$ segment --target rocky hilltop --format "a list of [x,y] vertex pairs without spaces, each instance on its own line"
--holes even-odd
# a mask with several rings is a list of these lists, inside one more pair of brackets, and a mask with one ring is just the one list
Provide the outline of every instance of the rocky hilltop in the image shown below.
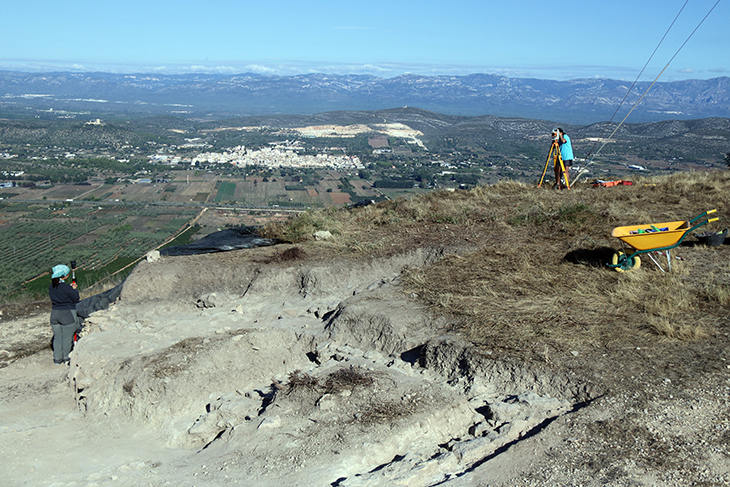
[[672,274],[652,268],[649,260],[639,269],[622,274],[605,267],[616,244],[609,239],[610,228],[625,218],[660,221],[715,203],[721,217],[727,212],[728,176],[718,173],[637,181],[631,186],[598,189],[580,185],[567,192],[552,192],[511,183],[313,215],[266,230],[290,242],[270,247],[182,257],[149,255],[125,281],[119,301],[89,317],[68,369],[51,365],[46,314],[3,321],[1,456],[5,485],[334,485],[476,486],[481,485],[720,485],[730,480],[727,401],[730,397],[726,285],[727,246],[707,247],[692,241],[676,250]]

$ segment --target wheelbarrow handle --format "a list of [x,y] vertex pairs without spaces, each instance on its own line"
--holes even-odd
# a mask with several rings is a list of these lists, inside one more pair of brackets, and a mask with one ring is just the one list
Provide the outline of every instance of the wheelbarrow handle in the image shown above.
[[[717,218],[708,219],[701,221],[693,226],[687,230],[685,232],[682,236],[677,244],[681,243],[681,242],[687,234],[704,225],[708,223],[713,222],[719,220],[719,218],[715,217]],[[706,215],[707,214],[704,214],[692,220],[688,223],[691,223],[699,218]]]
[[[707,216],[708,215],[716,212],[717,210],[715,209],[713,209],[708,211],[690,220],[689,221],[690,224],[697,220]],[[715,221],[713,220],[707,220],[710,221]]]

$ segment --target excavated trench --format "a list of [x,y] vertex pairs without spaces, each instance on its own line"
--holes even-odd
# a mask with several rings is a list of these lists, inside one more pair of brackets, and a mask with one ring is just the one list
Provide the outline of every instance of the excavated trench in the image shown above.
[[435,485],[466,474],[524,438],[537,434],[556,418],[584,407],[596,393],[564,376],[535,368],[475,354],[468,344],[445,332],[447,323],[433,319],[398,287],[398,276],[405,266],[426,265],[436,254],[416,253],[353,269],[332,264],[318,268],[238,266],[234,279],[212,283],[225,269],[212,258],[185,262],[186,273],[199,264],[197,289],[182,287],[176,257],[139,267],[128,279],[121,303],[90,316],[88,333],[75,351],[70,376],[78,404],[88,417],[124,416],[159,431],[169,447],[190,449],[190,454],[180,464],[157,467],[174,469],[195,463],[256,486],[286,481],[295,485]]

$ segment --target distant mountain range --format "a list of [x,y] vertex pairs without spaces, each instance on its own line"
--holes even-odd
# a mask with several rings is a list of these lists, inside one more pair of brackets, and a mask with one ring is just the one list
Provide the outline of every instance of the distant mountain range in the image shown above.
[[[172,75],[89,73],[31,73],[0,71],[0,118],[48,118],[90,116],[138,116],[172,114],[188,117],[219,119],[251,115],[287,114],[309,114],[340,110],[375,110],[406,106],[412,106],[450,115],[490,115],[549,120],[571,124],[588,124],[610,119],[633,83],[606,79],[585,79],[566,81],[512,78],[486,74],[459,76],[435,76],[403,75],[388,79],[365,75],[336,75],[314,74],[281,77],[252,74],[230,75]],[[709,79],[655,83],[627,121],[635,123],[676,119],[681,120],[715,117],[730,118],[730,77]],[[639,82],[633,89],[614,120],[619,122],[650,86],[650,82]]]

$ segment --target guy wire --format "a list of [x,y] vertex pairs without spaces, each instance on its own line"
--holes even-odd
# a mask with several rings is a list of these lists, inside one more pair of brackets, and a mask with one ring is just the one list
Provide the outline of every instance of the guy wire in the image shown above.
[[648,65],[651,61],[659,48],[676,22],[676,21],[690,0],[685,0],[684,4],[679,11],[670,25],[636,78],[622,100],[619,104],[611,118],[605,125],[603,130],[600,136],[591,148],[586,156],[586,160],[590,157],[593,151],[605,134],[613,120],[626,100],[645,70]]
[[[604,142],[594,156],[598,155],[608,142],[615,134],[638,105],[669,66],[674,59],[712,12],[717,5],[719,4],[720,0],[717,0],[716,2],[695,28],[677,50],[654,80],[637,101],[623,119],[616,127],[609,137]],[[589,161],[574,179],[573,184],[575,184],[582,175],[585,174],[585,168],[593,161]]]

